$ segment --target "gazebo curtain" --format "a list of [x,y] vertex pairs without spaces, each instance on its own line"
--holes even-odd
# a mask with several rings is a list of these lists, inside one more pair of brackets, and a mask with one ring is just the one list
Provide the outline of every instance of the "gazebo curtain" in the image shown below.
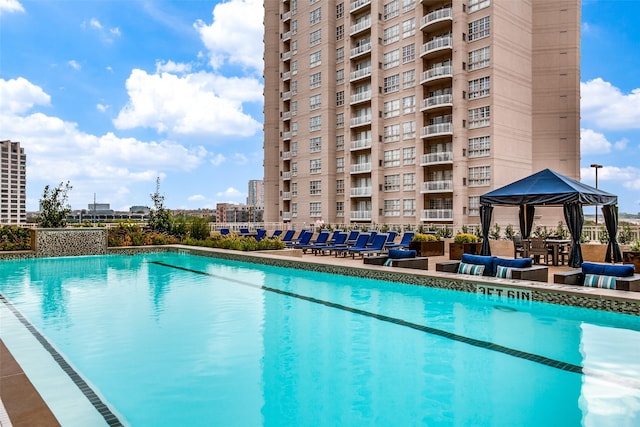
[[603,205],[602,210],[607,231],[609,236],[605,262],[622,262],[622,254],[616,237],[618,226],[618,211],[616,205]]
[[533,227],[535,207],[534,205],[529,205],[525,204],[519,206],[519,221],[520,231],[522,239],[528,239],[530,235],[531,231]]
[[480,206],[480,215],[482,231],[482,235],[483,239],[482,242],[481,255],[491,255],[490,245],[489,240],[489,233],[491,220],[492,216],[493,206],[484,204]]
[[578,203],[568,203],[564,205],[564,213],[565,221],[570,232],[572,243],[571,250],[568,261],[568,265],[575,268],[580,268],[583,260],[581,250],[580,241],[584,219],[583,215],[582,204]]

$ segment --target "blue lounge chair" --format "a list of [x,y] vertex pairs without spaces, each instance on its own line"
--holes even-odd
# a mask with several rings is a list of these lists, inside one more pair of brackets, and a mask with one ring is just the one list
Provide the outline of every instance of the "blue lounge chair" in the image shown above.
[[287,230],[284,235],[281,239],[281,241],[286,243],[292,241],[293,237],[295,234],[295,230]]
[[327,245],[315,248],[312,248],[312,252],[315,256],[319,253],[324,256],[326,251],[330,256],[333,250],[343,249],[347,247],[346,242],[348,234],[344,232],[339,232],[335,237],[332,243]]
[[354,230],[350,232],[345,243],[348,245],[354,245],[357,240],[359,235],[360,235],[360,231],[356,230]]
[[311,231],[304,231],[304,229],[300,236],[298,241],[296,242],[291,243],[288,247],[293,248],[301,248],[306,245],[309,245],[312,237],[313,237],[314,233]]
[[403,234],[403,235],[400,243],[394,244],[388,244],[384,246],[388,249],[393,248],[399,249],[397,248],[408,248],[410,243],[413,238],[416,232],[408,231]]
[[397,232],[395,231],[389,231],[388,233],[387,231],[387,236],[388,236],[385,246],[388,244],[394,244],[394,241],[397,235]]
[[349,250],[353,248],[362,249],[366,248],[367,243],[369,239],[369,233],[360,233],[354,245],[336,249],[335,254],[336,258],[339,255],[346,256]]
[[221,228],[220,231],[221,235],[226,236],[224,235],[228,235],[230,234],[230,230],[227,228]]
[[255,240],[259,241],[266,237],[266,233],[267,233],[265,229],[259,228],[256,232]]
[[321,231],[315,241],[309,243],[309,244],[297,246],[299,248],[303,250],[303,253],[306,253],[307,249],[312,249],[323,246],[326,246],[329,238],[331,234],[328,230],[323,230],[325,231]]
[[275,229],[272,234],[269,238],[270,239],[274,239],[281,235],[282,235],[283,231],[279,229]]
[[369,231],[369,239],[367,243],[367,247],[368,246],[372,245],[373,242],[378,233],[377,231]]
[[355,258],[355,254],[364,257],[365,254],[369,255],[376,254],[380,254],[385,251],[384,245],[387,240],[387,234],[377,234],[374,238],[372,244],[363,248],[359,248],[353,247],[347,250],[349,254],[351,254],[352,258]]

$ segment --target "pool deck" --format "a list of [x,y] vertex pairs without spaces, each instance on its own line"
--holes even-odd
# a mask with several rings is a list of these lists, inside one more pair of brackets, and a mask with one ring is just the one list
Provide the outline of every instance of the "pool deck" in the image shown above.
[[[60,424],[22,369],[19,363],[14,358],[0,338],[0,427],[38,427],[59,426]],[[388,267],[365,265],[362,258],[336,257],[332,255],[322,256],[316,256],[312,254],[303,254],[299,251],[292,251],[285,255],[269,253],[265,254],[255,253],[256,256],[284,259],[291,261],[300,261],[317,264],[370,269],[388,269]],[[435,271],[437,262],[449,261],[448,255],[443,256],[429,257],[428,270],[396,269],[410,274],[423,275],[433,273],[437,275],[446,274]],[[573,269],[566,266],[548,266],[548,283],[527,282],[524,287],[528,288],[543,287],[560,287],[560,285],[553,285],[553,277],[555,273]],[[600,294],[602,298],[611,297],[613,293],[624,292],[624,297],[640,301],[640,293],[631,292],[603,290],[592,288],[588,290],[591,295]]]

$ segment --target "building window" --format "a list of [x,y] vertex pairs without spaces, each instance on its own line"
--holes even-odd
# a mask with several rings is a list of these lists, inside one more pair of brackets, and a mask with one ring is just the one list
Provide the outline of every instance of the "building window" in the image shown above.
[[392,100],[390,101],[384,102],[384,118],[388,118],[395,117],[400,115],[400,100]]
[[469,167],[469,176],[468,183],[469,187],[486,186],[491,185],[490,166],[481,166],[477,167]]
[[321,119],[321,115],[316,115],[318,116],[314,116],[310,117],[309,122],[309,131],[314,132],[312,131],[317,131],[321,130],[322,121]]
[[336,158],[336,173],[344,173],[344,157],[338,157],[340,158]]
[[399,25],[397,24],[392,26],[385,29],[384,28],[383,35],[383,44],[385,45],[398,41],[400,37],[400,32]]
[[385,200],[384,203],[384,216],[388,216],[395,217],[400,216],[400,201],[399,199],[395,199],[393,200]]
[[321,108],[321,94],[317,94],[310,97],[310,111],[313,111],[318,109]]
[[412,96],[403,97],[402,101],[403,107],[403,114],[407,114],[415,112],[415,95],[410,95]]
[[291,183],[291,196],[293,197],[297,197],[297,183]]
[[336,217],[344,217],[344,202],[342,201],[337,201],[336,204]]
[[315,181],[310,181],[310,195],[314,196],[315,195],[321,195],[322,191],[321,190],[321,181],[319,180],[313,180]]
[[403,13],[405,13],[415,9],[416,3],[416,1],[414,0],[402,0],[402,9]]
[[344,195],[344,180],[340,179],[341,180],[336,180],[336,194],[339,195]]
[[490,0],[468,0],[468,12],[471,13],[476,11],[490,6]]
[[320,44],[321,42],[321,28],[310,33],[309,40],[310,44],[310,48]]
[[[415,18],[411,18],[402,22],[402,28],[403,38],[412,37],[415,33]],[[415,2],[412,2],[414,6],[415,6]]]
[[490,125],[490,106],[484,106],[478,108],[470,109],[469,112],[468,128],[471,129],[488,126]]
[[291,124],[291,135],[296,137],[298,129],[298,125],[297,121],[293,121]]
[[411,62],[415,60],[415,44],[410,44],[402,47],[402,58],[403,64],[405,64]]
[[297,162],[291,162],[291,176],[297,176]]
[[344,91],[340,91],[336,93],[336,106],[343,106],[344,104]]
[[321,137],[310,138],[310,151],[311,153],[320,152],[322,148]]
[[321,85],[321,72],[313,73],[310,77],[310,89],[314,89],[320,87]]
[[320,22],[321,20],[321,9],[320,7],[310,12],[310,25],[314,25]]
[[469,29],[468,34],[468,39],[470,42],[476,40],[486,37],[490,36],[490,16],[487,16],[480,19],[470,22],[468,26]]
[[297,33],[297,20],[293,20],[291,23],[290,30],[292,35],[296,35]]
[[336,41],[340,41],[344,39],[344,25],[340,25],[336,27]]
[[318,52],[311,53],[309,59],[310,57],[310,68],[313,68],[317,66],[321,65],[321,51],[316,51]]
[[403,72],[403,89],[413,88],[415,85],[415,70],[409,70],[411,71],[407,71]]
[[414,191],[416,187],[416,174],[414,173],[406,173],[404,174],[403,175],[403,191]]
[[416,148],[414,147],[406,147],[404,148],[403,149],[403,165],[412,165],[416,163]]
[[295,40],[291,42],[291,49],[292,55],[296,55],[297,53],[297,40]]
[[490,94],[490,77],[489,76],[469,81],[468,99],[474,99],[489,96]]
[[491,142],[490,136],[482,136],[480,137],[470,138],[469,140],[468,157],[471,158],[481,157],[485,157],[490,155],[490,150]]
[[414,199],[403,199],[403,216],[408,217],[414,217],[416,213],[415,214],[416,208],[416,200]]
[[336,71],[336,84],[343,84],[344,82],[344,69],[341,69]]
[[389,93],[394,92],[399,90],[399,74],[397,74],[387,77],[384,78],[384,84],[383,89],[384,93]]
[[393,149],[395,150],[390,150],[384,151],[384,167],[391,167],[400,166],[400,150],[398,149]]
[[311,202],[309,206],[310,206],[310,217],[322,217],[321,202]]
[[485,47],[480,49],[469,52],[468,70],[471,71],[490,66],[490,47]]
[[399,15],[399,2],[398,0],[394,0],[384,5],[383,10],[383,19],[386,20],[393,18]]
[[400,140],[400,125],[398,124],[392,124],[394,125],[389,125],[384,127],[384,142],[387,143],[392,142],[396,142]]
[[338,63],[343,62],[344,58],[344,47],[340,47],[336,49],[336,62]]
[[472,196],[467,200],[469,200],[468,213],[469,216],[479,216],[480,198],[479,196]]
[[340,135],[336,136],[336,149],[337,151],[344,150],[344,135]]
[[414,139],[416,136],[416,122],[414,121],[409,121],[402,124],[403,128],[403,140]]
[[297,155],[297,143],[296,141],[292,141],[291,144],[291,153],[292,157],[298,156]]
[[336,19],[340,19],[344,17],[344,3],[340,3],[336,5]]
[[310,174],[320,174],[321,172],[321,159],[311,159],[310,162]]
[[297,0],[291,0],[291,4],[290,9],[293,15],[295,15],[297,12]]
[[293,217],[297,217],[297,203],[295,202],[293,203],[291,203],[291,216]]
[[339,129],[344,127],[344,113],[337,113],[336,116],[336,128],[338,128]]
[[383,59],[383,67],[384,69],[388,69],[399,65],[400,63],[400,57],[399,50],[397,49],[392,51],[391,51],[384,54]]
[[399,174],[395,174],[393,175],[385,175],[384,178],[384,187],[383,187],[385,192],[394,191],[399,191],[400,189],[400,176]]

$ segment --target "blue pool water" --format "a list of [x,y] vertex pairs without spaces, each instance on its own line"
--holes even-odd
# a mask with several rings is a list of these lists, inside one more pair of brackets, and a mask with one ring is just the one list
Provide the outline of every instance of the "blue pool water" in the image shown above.
[[482,300],[473,294],[177,254],[148,255],[67,258],[0,262],[0,292],[104,398],[126,424],[134,426],[410,426],[489,425],[536,426],[640,426],[640,317],[538,303],[511,306]]

